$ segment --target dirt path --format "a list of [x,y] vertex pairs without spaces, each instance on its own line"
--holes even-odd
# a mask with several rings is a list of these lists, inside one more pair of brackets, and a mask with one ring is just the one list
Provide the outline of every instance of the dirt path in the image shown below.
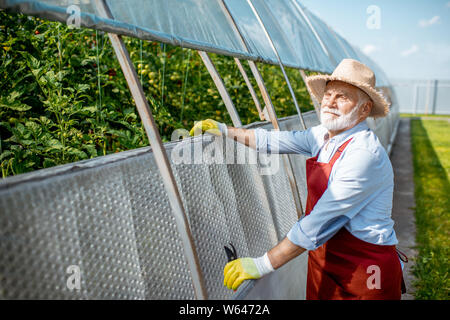
[[414,299],[412,282],[414,278],[411,271],[417,252],[415,249],[415,241],[416,231],[414,211],[415,204],[414,191],[413,168],[411,148],[410,123],[410,118],[401,118],[399,124],[397,136],[391,154],[391,161],[394,169],[395,183],[392,215],[395,222],[394,228],[399,242],[397,248],[408,256],[409,262],[405,264],[403,272],[407,289],[407,293],[402,295],[402,300],[409,300]]

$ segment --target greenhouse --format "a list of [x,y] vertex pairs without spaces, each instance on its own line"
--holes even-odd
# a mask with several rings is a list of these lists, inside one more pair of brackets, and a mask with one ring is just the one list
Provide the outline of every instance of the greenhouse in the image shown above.
[[[39,19],[60,22],[76,30],[93,29],[97,38],[90,44],[95,55],[83,65],[67,67],[83,70],[94,64],[92,80],[96,81],[97,68],[101,67],[99,40],[110,43],[128,87],[116,89],[129,91],[150,145],[46,167],[0,180],[0,299],[306,299],[307,256],[303,254],[263,279],[245,281],[236,292],[223,286],[223,267],[227,262],[226,246],[235,248],[239,257],[260,256],[284,238],[294,223],[304,215],[307,204],[306,156],[295,154],[258,154],[252,149],[233,140],[206,134],[190,137],[187,129],[194,124],[181,121],[191,111],[186,107],[180,114],[180,124],[169,142],[170,130],[163,131],[164,121],[147,96],[148,77],[136,63],[145,61],[145,48],[155,43],[155,49],[183,48],[184,61],[178,87],[172,87],[185,108],[184,81],[194,76],[194,70],[185,68],[196,54],[210,75],[211,86],[227,113],[217,115],[235,128],[303,131],[319,124],[320,104],[311,94],[310,101],[299,103],[299,92],[307,75],[331,74],[342,60],[348,58],[360,61],[375,72],[377,90],[390,103],[388,116],[378,119],[368,118],[367,122],[387,152],[391,153],[399,121],[398,104],[388,79],[380,67],[310,11],[298,0],[150,0],[117,1],[113,0],[0,0],[0,8],[10,14],[21,14]],[[276,69],[292,112],[287,116],[278,108],[262,69],[266,66]],[[236,101],[230,82],[237,78],[245,83],[249,104]],[[226,75],[215,57],[223,57],[239,70]],[[130,53],[124,39],[135,39],[142,49]],[[99,85],[97,101],[107,101]],[[112,85],[119,70],[108,73]],[[39,69],[39,62],[29,57],[29,63]],[[258,119],[250,122],[246,112],[250,112]],[[81,275],[77,281],[71,282],[78,271]],[[217,161],[218,155],[232,161]],[[162,66],[170,68],[165,59]]]

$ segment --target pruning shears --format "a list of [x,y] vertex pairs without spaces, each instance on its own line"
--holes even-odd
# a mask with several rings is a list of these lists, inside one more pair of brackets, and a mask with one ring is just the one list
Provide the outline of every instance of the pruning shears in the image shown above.
[[231,242],[228,244],[231,246],[231,250],[229,247],[225,246],[224,247],[228,260],[228,262],[230,262],[237,259],[238,257],[237,252],[235,248]]

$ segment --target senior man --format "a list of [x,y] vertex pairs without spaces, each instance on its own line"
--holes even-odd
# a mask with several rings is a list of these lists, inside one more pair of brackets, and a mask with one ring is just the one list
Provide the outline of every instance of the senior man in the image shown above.
[[235,291],[244,280],[257,279],[275,270],[307,250],[308,254],[307,299],[400,299],[403,283],[401,263],[395,246],[398,242],[393,227],[394,223],[391,217],[393,190],[393,170],[388,156],[378,139],[365,121],[367,117],[384,117],[389,111],[388,104],[382,95],[375,90],[375,75],[369,68],[356,60],[344,58],[331,75],[309,76],[306,81],[316,99],[321,102],[320,119],[322,124],[303,131],[270,131],[263,129],[246,129],[230,127],[210,119],[196,123],[190,134],[197,129],[208,130],[215,134],[223,134],[261,152],[298,153],[310,156],[306,163],[307,188],[308,192],[305,216],[296,222],[283,240],[260,258],[242,258],[229,262],[224,269],[224,285]]

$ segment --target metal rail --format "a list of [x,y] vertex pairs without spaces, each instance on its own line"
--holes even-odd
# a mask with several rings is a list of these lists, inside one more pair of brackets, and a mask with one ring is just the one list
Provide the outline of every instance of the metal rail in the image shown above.
[[309,94],[315,110],[318,118],[320,119],[320,102],[317,101],[311,91],[306,81],[306,75],[304,71],[305,70],[300,69],[299,71],[301,75],[303,81],[307,89]]

